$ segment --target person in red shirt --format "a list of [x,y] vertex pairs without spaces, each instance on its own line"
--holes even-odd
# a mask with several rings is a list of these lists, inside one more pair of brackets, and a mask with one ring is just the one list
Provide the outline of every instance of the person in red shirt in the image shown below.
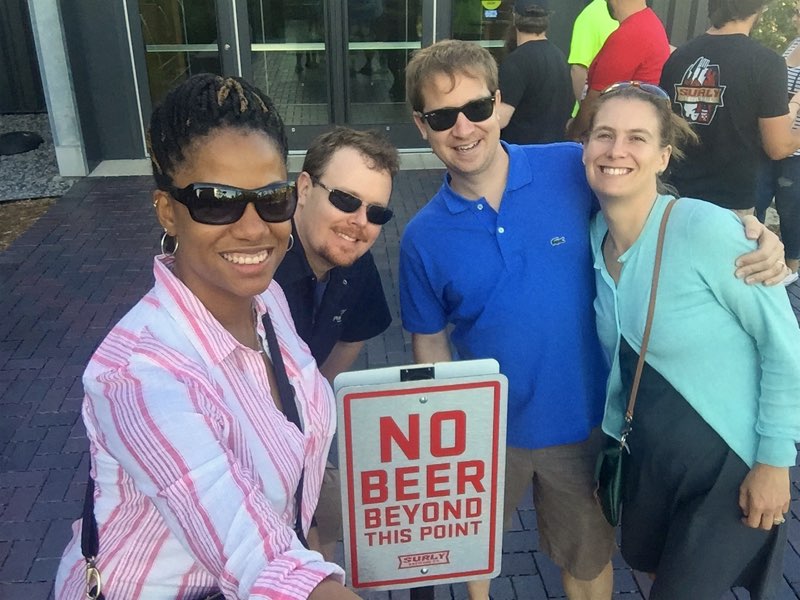
[[587,83],[588,88],[586,96],[581,102],[580,109],[568,128],[569,139],[581,140],[587,129],[593,105],[601,92],[614,83],[622,81],[639,81],[658,85],[663,66],[670,54],[670,47],[663,24],[653,10],[647,7],[645,0],[608,0],[608,6],[613,18],[620,22],[619,28],[610,35],[589,68]]

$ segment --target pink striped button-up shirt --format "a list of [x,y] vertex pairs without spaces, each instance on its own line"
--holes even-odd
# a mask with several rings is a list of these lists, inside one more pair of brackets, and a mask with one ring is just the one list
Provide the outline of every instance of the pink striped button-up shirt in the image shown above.
[[[157,257],[154,264],[155,286],[113,329],[93,356],[85,372],[83,416],[90,442],[100,545],[98,563],[107,600],[191,598],[218,587],[228,598],[304,599],[328,575],[343,576],[341,569],[301,546],[294,532],[296,485],[305,466],[302,520],[306,532],[316,507],[327,454],[335,426],[333,396],[305,344],[296,333],[283,292],[275,282],[255,301],[259,336],[264,334],[260,316],[269,309],[304,428],[302,435],[273,404],[261,354],[238,343],[172,273],[170,258]],[[82,597],[84,578],[79,520],[60,564],[56,584],[56,599],[72,600]]]

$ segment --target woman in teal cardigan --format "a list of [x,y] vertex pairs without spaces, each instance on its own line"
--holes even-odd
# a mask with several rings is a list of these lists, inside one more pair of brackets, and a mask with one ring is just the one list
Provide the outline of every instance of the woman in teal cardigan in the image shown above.
[[[800,331],[783,287],[748,286],[731,275],[729,264],[753,245],[742,239],[740,222],[733,213],[701,200],[679,198],[667,224],[655,313],[630,436],[630,468],[623,496],[621,551],[630,565],[655,577],[650,599],[713,600],[733,586],[746,586],[754,599],[772,598],[780,580],[790,498],[789,468],[795,464],[800,428]],[[602,95],[583,149],[586,175],[602,206],[591,228],[597,287],[596,309],[598,330],[611,367],[603,429],[618,439],[644,332],[660,220],[672,196],[661,194],[660,175],[677,152],[676,141],[686,142],[695,134],[672,112],[667,94],[655,86],[631,83],[614,85]]]

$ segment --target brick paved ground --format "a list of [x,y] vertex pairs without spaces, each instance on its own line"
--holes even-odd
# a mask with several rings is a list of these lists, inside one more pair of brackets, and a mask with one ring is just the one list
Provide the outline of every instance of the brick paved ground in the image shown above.
[[[79,416],[82,393],[80,376],[91,353],[108,330],[151,285],[151,258],[157,249],[159,234],[149,201],[149,177],[82,180],[21,238],[0,256],[0,504],[0,600],[43,600],[50,597],[57,560],[68,538],[70,525],[80,512],[88,464],[87,443]],[[403,225],[440,184],[440,171],[406,171],[399,174],[393,203],[398,215],[386,228],[374,250],[396,320],[385,335],[369,342],[359,367],[410,363],[410,341],[399,326],[397,287],[398,242]],[[538,550],[535,517],[529,498],[515,515],[513,528],[504,538],[503,575],[493,584],[492,593],[496,599],[523,598],[539,600],[564,597],[556,568]],[[800,471],[793,469],[793,496],[790,543],[787,550],[781,599],[800,599]],[[639,599],[646,582],[631,573],[616,556],[615,598]],[[436,588],[436,598],[465,599],[464,585]],[[408,598],[408,592],[372,593],[369,598]],[[800,284],[789,289],[796,310],[800,315]],[[727,599],[748,597],[739,591]]]

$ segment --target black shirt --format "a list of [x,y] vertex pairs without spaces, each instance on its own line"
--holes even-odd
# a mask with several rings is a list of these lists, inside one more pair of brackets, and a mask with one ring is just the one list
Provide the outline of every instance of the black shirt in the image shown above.
[[308,345],[312,354],[319,365],[323,364],[337,341],[354,342],[367,340],[382,333],[391,323],[391,317],[379,274],[372,255],[369,251],[349,267],[334,267],[329,273],[317,309],[315,299],[320,286],[307,260],[297,230],[293,230],[294,243],[275,273],[275,278],[285,293],[298,334]]
[[499,82],[502,101],[516,108],[508,124],[501,132],[501,138],[505,141],[518,144],[547,143],[566,140],[565,127],[575,104],[569,66],[563,53],[547,39],[525,42],[508,55],[501,65],[499,71]]
[[674,112],[685,118],[700,138],[700,145],[687,145],[685,159],[678,161],[672,159],[666,180],[676,187],[681,195],[703,199],[729,209],[749,209],[755,205],[757,171],[762,155],[759,119],[777,117],[788,113],[786,85],[787,76],[786,65],[782,57],[743,34],[715,35],[704,34],[680,47],[669,58],[663,68],[660,85],[670,95]]

